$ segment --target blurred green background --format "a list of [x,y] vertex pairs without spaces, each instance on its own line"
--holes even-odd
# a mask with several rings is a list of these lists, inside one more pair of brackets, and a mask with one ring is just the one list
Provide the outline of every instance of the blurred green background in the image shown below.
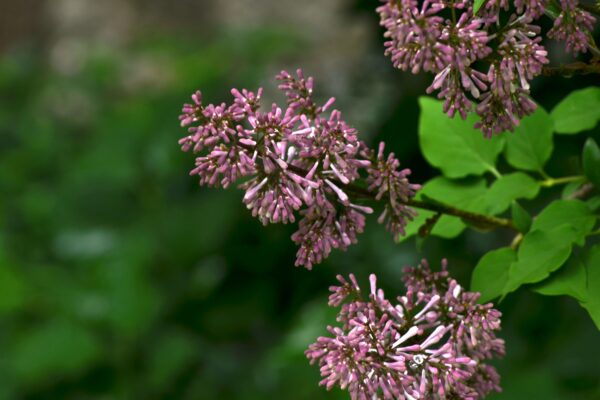
[[[354,272],[363,279],[372,272],[379,274],[389,294],[401,292],[401,268],[426,256],[434,266],[447,256],[452,274],[468,287],[471,269],[485,251],[511,241],[504,233],[470,233],[450,242],[432,238],[416,246],[414,238],[398,246],[372,219],[358,244],[345,253],[338,252],[311,272],[293,267],[295,248],[289,239],[292,226],[261,226],[242,205],[240,191],[203,189],[188,174],[194,157],[180,152],[176,140],[185,134],[178,126],[179,109],[195,89],[202,89],[208,101],[229,101],[229,88],[266,86],[267,100],[281,100],[271,79],[280,69],[302,67],[316,78],[321,97],[335,96],[347,119],[371,144],[383,139],[413,173],[413,180],[419,183],[437,174],[420,156],[417,141],[418,98],[431,78],[395,71],[384,55],[374,1],[210,0],[143,1],[139,0],[25,0],[0,3],[0,356],[0,399],[345,399],[346,393],[318,388],[318,368],[309,366],[302,351],[334,321],[335,311],[326,307],[327,289],[338,273]],[[574,300],[542,297],[523,289],[498,306],[505,313],[503,336],[507,342],[507,357],[497,363],[506,392],[496,399],[600,399],[600,333]],[[532,93],[548,109],[571,90],[600,82],[596,76],[536,80]],[[560,177],[577,171],[577,158],[584,138],[560,137],[548,172]],[[550,43],[556,64],[567,59]]]

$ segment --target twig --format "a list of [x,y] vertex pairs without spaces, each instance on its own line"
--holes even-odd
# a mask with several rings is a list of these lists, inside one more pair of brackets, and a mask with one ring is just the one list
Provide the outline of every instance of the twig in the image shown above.
[[582,185],[579,189],[568,196],[568,199],[584,199],[594,192],[595,188],[594,184],[589,183],[585,183],[587,184]]
[[591,13],[593,13],[600,16],[600,2],[595,3],[597,4],[589,4],[579,3],[578,6],[580,8]]
[[579,62],[551,67],[544,67],[542,71],[542,75],[547,76],[562,76],[569,77],[576,74],[584,75],[593,74],[600,74],[600,61],[596,60],[589,63]]
[[[457,217],[469,221],[475,225],[481,227],[490,227],[511,229],[516,231],[517,229],[512,221],[508,219],[494,217],[459,209],[452,206],[436,202],[436,204],[424,201],[411,199],[405,202],[398,200],[399,203],[412,207]],[[334,182],[348,191],[369,199],[375,200],[376,194],[362,187],[352,184],[345,185],[337,180]],[[288,164],[288,168],[293,172],[301,176],[306,176],[307,171],[301,168]]]

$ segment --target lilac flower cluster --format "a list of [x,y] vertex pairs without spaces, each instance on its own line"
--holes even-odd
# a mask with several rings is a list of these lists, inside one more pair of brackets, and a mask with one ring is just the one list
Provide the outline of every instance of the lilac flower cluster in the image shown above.
[[356,242],[365,225],[365,215],[374,211],[369,207],[358,204],[352,198],[352,190],[361,189],[354,184],[363,176],[377,199],[385,203],[384,210],[379,219],[393,235],[403,234],[405,225],[416,213],[406,204],[420,186],[408,183],[409,169],[400,170],[398,160],[390,153],[386,159],[381,145],[377,155],[358,139],[356,130],[348,125],[337,110],[326,113],[334,102],[333,98],[319,106],[313,97],[314,78],[306,78],[299,69],[296,77],[284,71],[277,76],[279,87],[286,95],[287,105],[281,108],[275,104],[268,110],[260,110],[262,90],[256,92],[232,90],[234,98],[232,105],[204,105],[200,91],[192,96],[193,103],[184,105],[180,119],[181,125],[188,128],[188,134],[178,142],[184,151],[192,150],[199,155],[191,174],[199,177],[201,185],[227,187],[242,178],[247,178],[240,186],[245,192],[243,202],[262,223],[294,223],[299,214],[299,230],[292,235],[292,240],[299,246],[296,263],[310,269],[329,255],[332,249],[344,249]]
[[349,391],[352,399],[364,400],[371,399],[431,400],[444,399],[479,399],[494,391],[500,391],[499,376],[494,368],[484,361],[504,355],[504,341],[495,336],[500,327],[501,313],[493,308],[491,304],[482,305],[477,303],[480,294],[466,291],[448,275],[445,260],[441,272],[432,272],[424,260],[420,266],[406,269],[404,277],[407,292],[393,303],[386,299],[382,290],[377,288],[375,275],[370,275],[370,293],[365,300],[354,276],[347,280],[338,275],[341,285],[330,287],[329,306],[342,307],[337,319],[342,327],[327,327],[331,336],[318,338],[305,352],[311,363],[319,363],[323,380],[319,383],[329,389],[336,386]]
[[[473,108],[481,118],[476,126],[488,137],[506,130],[513,131],[521,118],[532,113],[537,106],[529,96],[530,90],[529,81],[542,72],[543,65],[548,63],[547,52],[541,43],[540,28],[532,22],[543,15],[547,5],[547,0],[515,0],[512,8],[507,0],[487,0],[475,14],[473,0],[458,0],[449,2],[444,0],[381,0],[384,4],[377,8],[386,38],[385,48],[395,67],[417,73],[422,70],[436,75],[427,90],[428,94],[438,90],[438,98],[445,100],[444,110],[451,118],[457,113],[464,119]],[[591,35],[595,20],[591,14],[578,7],[578,0],[560,0],[560,15],[554,20],[554,26],[548,33],[548,37],[565,41],[567,50],[575,54],[585,52],[594,45]],[[500,19],[501,12],[510,12],[510,16],[505,23]]]

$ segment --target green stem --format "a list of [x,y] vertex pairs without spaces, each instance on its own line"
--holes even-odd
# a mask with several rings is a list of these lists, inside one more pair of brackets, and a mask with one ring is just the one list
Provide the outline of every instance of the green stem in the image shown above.
[[554,178],[548,177],[547,176],[545,180],[540,182],[541,185],[545,187],[552,187],[558,185],[574,182],[583,180],[585,178],[582,176],[567,176],[569,177]]
[[496,179],[498,179],[502,177],[502,175],[494,166],[490,166],[492,167],[489,167],[489,171],[493,174]]

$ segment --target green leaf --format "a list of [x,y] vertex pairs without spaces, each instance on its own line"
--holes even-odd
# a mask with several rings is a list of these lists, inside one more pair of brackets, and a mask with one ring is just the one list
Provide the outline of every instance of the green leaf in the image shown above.
[[419,126],[420,145],[424,156],[430,164],[442,170],[443,174],[450,178],[459,178],[471,175],[481,175],[489,171],[495,171],[495,165],[497,157],[504,147],[504,136],[498,135],[491,139],[485,139],[479,130],[472,128],[477,121],[476,115],[471,115],[465,120],[458,118],[451,119],[443,113],[442,102],[426,97],[421,97],[419,101],[421,110]]
[[513,202],[511,207],[511,211],[513,222],[517,228],[522,234],[528,232],[531,227],[532,221],[532,217],[517,201]]
[[600,189],[600,149],[597,144],[592,138],[588,138],[584,146],[583,153],[583,169],[586,176],[593,185]]
[[516,168],[531,171],[540,171],[551,155],[553,148],[553,140],[552,142],[553,131],[552,120],[546,111],[539,105],[535,113],[522,119],[520,124],[512,134],[507,134],[505,156],[509,164]]
[[491,251],[484,255],[480,260],[473,271],[471,283],[471,290],[482,293],[479,302],[487,302],[501,295],[508,280],[508,275],[510,266],[516,259],[516,255],[515,251],[508,247]]
[[517,172],[507,175],[505,175],[495,181],[486,194],[486,203],[489,205],[488,212],[492,214],[499,214],[507,210],[515,199],[522,198],[532,199],[536,197],[540,189],[540,185],[537,181],[526,174],[521,172]]
[[583,305],[588,311],[599,330],[600,330],[600,245],[597,245],[591,249],[587,255],[585,262],[587,274],[587,299],[583,303]]
[[[425,183],[417,193],[416,199],[430,198],[446,204],[460,204],[461,208],[466,210],[475,212],[478,211],[483,212],[486,205],[482,200],[486,192],[486,184],[484,179],[475,177],[458,180],[453,180],[443,177],[437,177]],[[443,215],[439,219],[432,230],[431,234],[435,236],[446,238],[453,238],[459,235],[463,231],[466,226],[462,220],[454,216]],[[435,215],[434,211],[418,210],[418,216],[406,226],[406,236],[399,238],[402,240],[416,234],[421,226],[425,223],[426,219]]]
[[536,283],[548,277],[550,273],[560,268],[567,259],[571,253],[572,243],[564,238],[574,237],[572,226],[564,225],[551,231],[533,230],[525,236],[519,248],[518,253],[517,261],[511,264],[508,275],[508,280],[503,291],[504,295],[515,290],[523,284]]
[[600,245],[593,247],[582,257],[573,257],[565,267],[534,288],[535,291],[544,295],[567,295],[573,297],[579,301],[582,307],[586,309],[600,331]]
[[473,14],[477,14],[480,8],[485,4],[486,0],[475,0],[473,8]]
[[581,179],[576,181],[567,183],[564,187],[561,194],[561,198],[566,199],[567,199],[574,194],[577,190],[581,188],[582,184],[586,183],[585,182],[585,178],[583,176]]
[[566,265],[557,272],[553,274],[533,289],[540,294],[552,296],[563,295],[567,295],[575,298],[580,301],[585,301],[587,298],[587,287],[586,268],[582,261],[579,257],[572,257]]
[[551,115],[554,122],[554,128],[557,133],[562,134],[574,134],[591,129],[597,124],[600,119],[600,87],[589,87],[589,88],[578,90],[571,93],[564,99],[552,110]]
[[600,196],[594,196],[587,200],[586,203],[590,209],[594,212],[596,212],[600,210]]
[[579,245],[583,245],[586,235],[590,233],[596,223],[596,217],[584,202],[577,200],[558,200],[553,202],[543,210],[535,219],[531,228],[533,230],[537,229],[539,230],[548,231],[566,224],[573,227],[573,237],[563,238],[563,240],[568,241],[575,242]]
[[91,366],[100,352],[100,346],[97,340],[84,327],[65,321],[53,321],[36,328],[20,336],[13,348],[12,359],[12,370],[23,382],[38,382],[42,380],[50,380],[78,373]]

